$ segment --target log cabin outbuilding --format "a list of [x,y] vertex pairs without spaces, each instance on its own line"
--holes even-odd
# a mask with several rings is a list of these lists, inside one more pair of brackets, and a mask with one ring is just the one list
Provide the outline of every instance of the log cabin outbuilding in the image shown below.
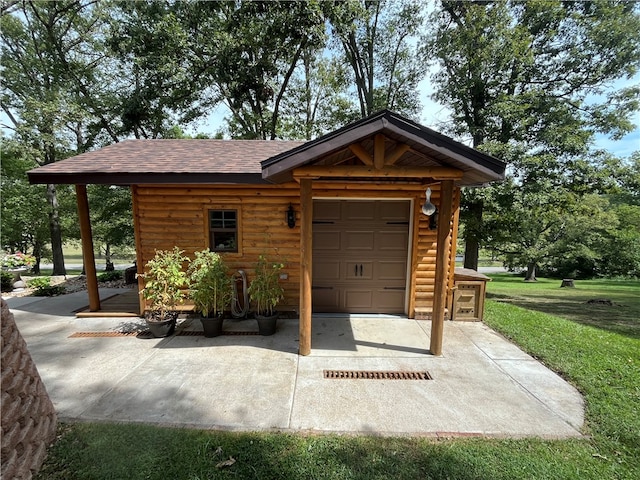
[[[74,184],[76,189],[90,308],[100,310],[86,188],[87,184],[127,185],[131,189],[138,273],[159,249],[182,248],[189,256],[205,248],[225,253],[225,260],[232,270],[244,269],[251,280],[251,269],[261,253],[286,265],[281,280],[286,295],[281,309],[297,311],[300,324],[300,355],[310,354],[313,312],[391,313],[432,320],[430,352],[441,355],[445,314],[451,306],[461,186],[482,186],[504,178],[505,163],[386,109],[376,114],[309,142],[285,141],[189,139],[126,140],[27,172],[31,183]],[[423,213],[427,188],[438,211],[429,217]],[[140,313],[146,309],[140,296]]]

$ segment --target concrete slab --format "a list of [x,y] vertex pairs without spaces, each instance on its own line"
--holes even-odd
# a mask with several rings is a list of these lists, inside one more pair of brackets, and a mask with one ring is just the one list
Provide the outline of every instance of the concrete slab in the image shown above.
[[[391,316],[318,316],[313,319],[312,353],[307,357],[298,357],[298,319],[281,320],[275,336],[242,335],[207,338],[200,336],[175,336],[165,339],[144,339],[129,337],[68,338],[76,331],[109,331],[138,328],[144,323],[135,319],[99,318],[76,319],[71,312],[86,304],[86,294],[81,293],[35,300],[12,299],[8,302],[60,417],[67,420],[119,421],[240,430],[272,430],[363,433],[394,435],[448,435],[471,434],[507,437],[531,436],[560,438],[580,436],[583,419],[583,399],[571,385],[481,323],[445,323],[443,357],[428,355],[430,323]],[[324,369],[414,371],[428,370],[434,380],[336,380],[323,378]],[[254,320],[225,320],[225,331],[257,331]],[[179,328],[200,331],[199,321],[188,319]],[[105,289],[100,296],[113,294]]]

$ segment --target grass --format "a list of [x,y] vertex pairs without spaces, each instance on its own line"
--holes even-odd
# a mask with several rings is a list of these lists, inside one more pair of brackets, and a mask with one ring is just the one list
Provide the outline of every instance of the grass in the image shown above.
[[[638,306],[639,282],[579,282],[576,289],[558,294],[559,281],[541,281],[536,284],[524,284],[520,278],[498,276],[488,286],[494,300],[488,300],[485,315],[486,322],[516,342],[577,386],[585,396],[588,439],[549,441],[537,439],[500,440],[496,439],[454,439],[443,441],[421,438],[393,438],[265,433],[210,432],[145,426],[84,423],[61,425],[58,439],[37,479],[225,479],[229,478],[284,479],[507,479],[520,478],[543,479],[640,479],[640,341],[635,334],[639,317],[632,317]],[[614,298],[621,307],[609,307],[609,314],[603,324],[587,319],[592,308],[582,300],[594,293]],[[519,302],[530,306],[545,301],[561,306],[556,315],[521,308]],[[237,460],[232,466],[217,468],[218,463],[230,458]]]
[[[560,288],[561,280],[555,279],[540,279],[536,282],[526,283],[520,278],[510,274],[489,275],[493,279],[488,285],[488,297],[503,302],[507,302],[527,309],[556,315],[586,325],[640,339],[640,280],[575,280],[575,288]],[[588,300],[598,300],[600,299],[611,300],[612,306],[601,304],[588,304]]]
[[[64,260],[66,265],[82,265],[83,261],[82,250],[79,244],[72,242],[64,243],[63,250]],[[115,266],[122,265],[130,266],[136,258],[135,252],[113,256],[112,261]],[[98,272],[102,271],[105,267],[105,263],[104,256],[98,252],[94,252]],[[82,274],[82,268],[67,268],[65,273],[69,276]],[[40,268],[40,276],[52,276],[53,268]],[[42,260],[41,264],[51,264],[51,258]]]

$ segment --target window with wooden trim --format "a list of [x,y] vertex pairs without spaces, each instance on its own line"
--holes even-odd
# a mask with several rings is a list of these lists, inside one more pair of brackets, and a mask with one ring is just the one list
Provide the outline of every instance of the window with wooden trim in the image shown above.
[[238,252],[238,210],[209,210],[209,232],[210,250],[217,252]]

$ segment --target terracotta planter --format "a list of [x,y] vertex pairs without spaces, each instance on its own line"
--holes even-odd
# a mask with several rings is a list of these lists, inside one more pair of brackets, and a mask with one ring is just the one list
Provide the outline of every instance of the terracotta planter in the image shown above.
[[277,327],[277,320],[279,317],[279,313],[275,312],[272,316],[266,316],[260,315],[256,313],[255,317],[258,323],[259,334],[265,336],[273,335],[276,331]]
[[222,334],[222,330],[224,318],[224,314],[214,317],[205,317],[201,315],[200,320],[202,324],[204,332],[204,336],[208,338],[214,337],[218,336]]

